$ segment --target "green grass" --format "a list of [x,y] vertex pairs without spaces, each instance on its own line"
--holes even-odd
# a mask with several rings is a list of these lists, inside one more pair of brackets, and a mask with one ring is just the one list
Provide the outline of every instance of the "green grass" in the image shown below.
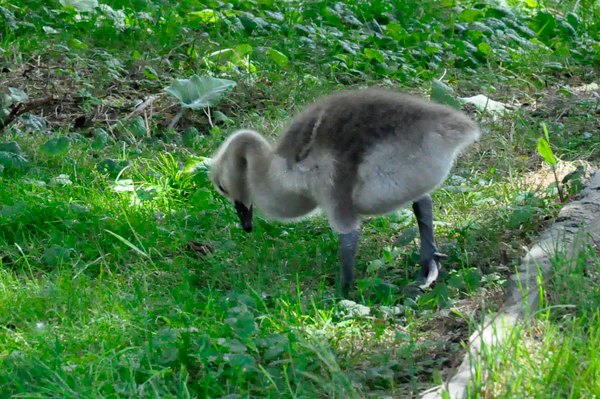
[[[554,265],[556,273],[552,280],[552,289],[544,294],[553,301],[544,305],[533,322],[514,331],[510,339],[492,353],[486,353],[485,358],[487,365],[476,379],[477,383],[471,397],[518,398],[571,398],[596,397],[600,394],[599,355],[600,336],[598,336],[600,292],[597,287],[596,277],[600,264],[592,248],[587,248],[575,262],[569,263],[564,256]],[[482,381],[484,373],[488,378]]]
[[[122,26],[103,13],[81,14],[59,2],[0,1],[0,79],[2,116],[11,111],[8,88],[20,89],[33,99],[54,95],[56,99],[4,128],[0,145],[0,343],[0,397],[322,398],[413,397],[436,384],[463,352],[463,344],[484,313],[498,308],[505,280],[539,231],[550,224],[560,208],[552,173],[536,150],[542,122],[547,123],[560,177],[581,165],[597,164],[599,139],[594,133],[598,103],[591,92],[577,91],[597,77],[600,10],[591,4],[564,2],[557,6],[566,18],[531,3],[509,2],[513,16],[501,8],[461,2],[464,11],[456,12],[437,2],[348,2],[342,7],[323,2],[171,2],[111,1],[106,3],[126,16]],[[312,99],[338,89],[378,84],[428,96],[434,78],[454,88],[454,98],[482,94],[514,106],[509,114],[497,118],[466,108],[484,129],[483,138],[460,157],[446,184],[434,193],[437,241],[448,257],[438,283],[420,296],[409,288],[418,269],[418,243],[413,240],[394,247],[397,237],[416,225],[410,209],[364,221],[357,262],[359,289],[353,300],[369,309],[369,315],[356,315],[335,297],[334,282],[338,276],[337,240],[321,215],[292,225],[267,221],[257,215],[253,232],[247,235],[238,227],[234,209],[213,191],[202,169],[184,173],[198,155],[206,157],[235,129],[248,126],[274,138],[297,111]],[[562,387],[595,358],[597,298],[591,289],[587,308],[568,319],[541,314],[538,326],[549,338],[532,350],[526,343],[505,355],[512,365],[522,361],[521,350],[527,350],[529,362],[492,381],[497,392],[545,392],[544,379],[561,374]],[[183,117],[174,133],[165,131],[180,105],[162,91],[176,78],[188,78],[195,73],[234,80],[238,84],[211,110],[214,127],[201,110]],[[581,298],[567,295],[581,280],[555,280],[563,294],[552,297],[552,305],[577,304]],[[125,119],[136,104],[151,95],[160,97],[132,125]],[[568,360],[543,357],[561,342],[571,349]],[[579,397],[594,393],[596,378],[583,373]],[[490,33],[476,23],[490,25],[500,19],[506,26]],[[210,249],[204,254],[188,249],[191,240]],[[74,127],[74,119],[86,114],[85,127]],[[573,195],[580,188],[570,183],[565,188]],[[572,21],[574,34],[563,24]],[[229,119],[219,121],[217,110]]]

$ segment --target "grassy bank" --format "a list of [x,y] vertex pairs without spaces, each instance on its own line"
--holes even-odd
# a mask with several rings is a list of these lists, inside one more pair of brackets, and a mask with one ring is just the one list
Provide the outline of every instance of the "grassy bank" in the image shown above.
[[[600,9],[590,2],[561,2],[560,6],[531,2],[490,5],[467,2],[289,2],[109,1],[87,13],[82,2],[0,1],[0,86],[3,121],[20,103],[40,105],[18,117],[1,131],[0,170],[0,391],[1,397],[321,398],[413,397],[439,382],[462,353],[463,342],[485,312],[497,309],[506,279],[539,231],[550,224],[562,205],[556,182],[579,166],[596,167],[598,159],[598,66],[600,50]],[[207,157],[235,129],[249,126],[273,138],[306,102],[334,90],[373,84],[396,88],[445,101],[484,95],[509,109],[496,115],[465,102],[463,109],[482,125],[483,138],[460,157],[446,184],[434,193],[437,242],[448,256],[438,284],[421,294],[407,288],[418,271],[418,244],[414,236],[416,222],[410,210],[365,220],[357,260],[357,308],[345,307],[333,298],[337,266],[337,240],[322,216],[291,225],[257,219],[251,235],[240,231],[234,210],[213,192],[198,157]],[[511,351],[512,375],[498,373],[495,388],[504,393],[508,385],[520,387],[519,396],[540,397],[551,387],[542,381],[560,374],[568,382],[587,364],[595,364],[597,309],[593,284],[587,299],[564,295],[551,298],[551,305],[578,305],[570,319],[552,309],[539,320],[543,344],[527,348],[529,367],[521,366],[522,350]],[[177,80],[196,75],[232,80],[236,83],[215,106],[185,114],[171,131],[166,130],[181,109],[180,101],[163,90]],[[548,127],[550,145],[559,160],[555,173],[538,151],[538,139],[544,137],[542,122]],[[578,176],[560,185],[565,202],[581,188]],[[583,373],[581,394],[597,393],[594,377]],[[154,102],[130,118],[137,105],[150,98]]]

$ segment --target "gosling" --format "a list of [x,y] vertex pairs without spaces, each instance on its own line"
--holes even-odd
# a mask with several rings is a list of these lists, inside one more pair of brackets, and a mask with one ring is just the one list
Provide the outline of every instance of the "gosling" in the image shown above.
[[343,91],[320,99],[305,108],[291,123],[273,147],[261,134],[251,130],[240,130],[228,137],[212,157],[210,176],[215,189],[234,204],[243,229],[249,233],[252,229],[252,215],[254,205],[268,217],[281,220],[301,218],[319,207],[327,218],[330,226],[338,235],[341,289],[345,296],[354,285],[354,265],[359,235],[360,215],[378,215],[392,212],[412,202],[420,234],[420,268],[416,281],[421,288],[426,288],[437,279],[441,265],[439,260],[447,256],[437,252],[434,236],[432,200],[429,193],[444,182],[459,152],[480,137],[478,125],[462,113],[449,107],[390,90],[370,88],[365,90]]

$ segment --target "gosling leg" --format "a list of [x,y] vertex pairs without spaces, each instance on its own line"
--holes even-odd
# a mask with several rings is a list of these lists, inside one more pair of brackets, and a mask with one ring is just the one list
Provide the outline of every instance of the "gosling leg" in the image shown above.
[[342,290],[343,295],[346,296],[352,287],[354,280],[354,266],[359,234],[357,230],[352,231],[352,232],[344,234],[340,234],[338,238],[340,266],[340,274]]
[[420,259],[421,269],[417,277],[416,281],[420,288],[426,288],[437,279],[439,271],[441,267],[440,260],[448,256],[437,252],[435,243],[433,225],[433,209],[431,196],[428,194],[413,203],[413,208],[417,221],[421,240],[420,253]]

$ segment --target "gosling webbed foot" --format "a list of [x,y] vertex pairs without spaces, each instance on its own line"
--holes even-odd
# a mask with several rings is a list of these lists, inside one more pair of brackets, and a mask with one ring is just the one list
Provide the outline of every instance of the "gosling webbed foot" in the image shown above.
[[339,235],[338,239],[340,266],[340,276],[342,293],[345,298],[354,284],[354,269],[355,257],[359,238],[358,231],[355,230],[349,233]]
[[447,257],[447,255],[438,252],[434,252],[433,255],[425,254],[421,253],[421,269],[416,278],[416,282],[421,290],[426,288],[437,279],[441,265],[440,260]]
[[426,288],[437,279],[441,267],[440,260],[448,256],[437,252],[434,236],[433,223],[433,207],[431,198],[428,194],[413,203],[413,210],[417,219],[421,242],[420,251],[420,259],[421,269],[416,279],[417,284],[423,289]]

